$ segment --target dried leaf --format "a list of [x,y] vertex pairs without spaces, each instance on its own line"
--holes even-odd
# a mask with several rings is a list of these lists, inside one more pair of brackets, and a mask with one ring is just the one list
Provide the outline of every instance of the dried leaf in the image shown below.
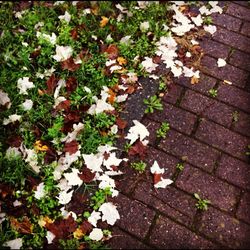
[[57,111],[64,110],[67,112],[70,110],[70,100],[66,100],[61,102],[56,106],[55,110],[56,109]]
[[66,81],[66,89],[69,94],[73,92],[77,87],[77,81],[75,77],[69,77]]
[[108,101],[110,104],[114,104],[116,96],[116,93],[114,92],[110,89],[108,91],[109,94]]
[[116,125],[117,125],[119,129],[123,129],[127,127],[128,122],[120,118],[117,118],[116,121]]
[[75,40],[79,39],[78,38],[78,33],[77,28],[74,28],[74,29],[70,31],[71,37]]
[[53,94],[55,89],[57,85],[58,79],[57,80],[55,76],[53,73],[49,79],[48,79],[46,83],[47,87],[47,90],[43,91],[48,94]]
[[100,27],[102,28],[106,26],[109,20],[110,19],[104,16],[100,17],[103,19],[100,21]]
[[108,58],[112,60],[117,58],[119,53],[119,51],[116,45],[115,44],[111,44],[103,51],[106,52],[108,54]]
[[79,64],[75,64],[73,58],[74,57],[71,57],[66,60],[61,62],[61,66],[63,70],[68,70],[72,72],[76,71],[81,65]]
[[11,227],[20,233],[27,234],[31,234],[33,230],[31,222],[30,222],[28,217],[24,216],[22,222],[20,222],[15,218],[11,217],[10,219]]
[[127,64],[127,60],[123,57],[119,57],[118,56],[117,61],[119,64],[120,65],[126,65]]
[[127,94],[131,94],[134,93],[135,89],[135,87],[133,86],[129,86],[126,91]]
[[191,84],[197,84],[199,82],[199,78],[198,78],[194,76],[191,78]]
[[141,157],[139,158],[144,158],[146,154],[146,151],[147,147],[143,145],[143,143],[139,140],[137,140],[135,144],[131,147],[130,148],[128,152],[128,155],[131,156],[139,155]]
[[74,141],[68,142],[65,143],[63,151],[66,152],[67,152],[71,155],[77,152],[78,150],[78,145],[79,145],[77,141],[76,140],[72,140]]
[[85,222],[84,220],[80,226],[81,231],[82,229],[83,234],[84,234],[88,233],[92,231],[93,227],[89,222],[85,220]]
[[79,174],[80,179],[84,182],[87,183],[88,183],[92,182],[95,176],[95,173],[93,173],[90,171],[91,170],[85,167],[82,172],[83,173]]
[[14,135],[10,136],[7,140],[6,143],[12,147],[20,147],[22,142],[22,137],[18,135]]
[[154,176],[154,184],[156,184],[160,181],[161,181],[162,174],[160,174],[154,173],[153,178]]

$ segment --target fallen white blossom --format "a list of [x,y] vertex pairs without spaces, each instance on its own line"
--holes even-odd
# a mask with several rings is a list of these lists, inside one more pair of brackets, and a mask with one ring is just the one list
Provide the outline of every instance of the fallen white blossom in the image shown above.
[[16,238],[18,239],[11,240],[4,243],[3,246],[10,247],[10,249],[20,249],[22,246],[22,238]]
[[221,58],[218,58],[217,63],[218,67],[223,67],[227,64],[225,60]]
[[65,11],[64,15],[61,15],[57,17],[61,20],[67,21],[65,22],[69,23],[71,19],[71,15],[66,11]]
[[99,212],[93,211],[89,217],[88,218],[88,222],[91,223],[95,228],[97,225],[98,220],[102,219],[101,218],[101,213]]
[[23,109],[26,111],[28,111],[32,109],[33,105],[33,101],[29,99],[26,99],[24,103],[21,104]]
[[5,104],[8,109],[9,109],[11,105],[11,102],[9,97],[7,93],[3,92],[0,88],[0,105],[1,105],[5,106]]
[[13,123],[17,121],[20,121],[22,116],[21,115],[13,114],[14,115],[10,115],[8,118],[4,118],[3,123],[3,125],[8,125],[9,123]]
[[115,205],[114,204],[110,202],[105,202],[107,203],[104,203],[100,206],[99,211],[101,211],[103,215],[102,216],[102,221],[108,221],[106,222],[110,225],[114,225],[117,220],[120,219],[120,216],[117,210]]
[[34,193],[34,197],[39,200],[39,199],[43,198],[46,194],[44,182],[41,182],[37,187],[35,192]]
[[56,45],[56,54],[52,56],[54,60],[55,59],[58,62],[64,61],[71,57],[73,53],[73,49],[69,46],[62,46]]
[[29,81],[29,77],[22,77],[24,78],[19,78],[17,82],[17,87],[20,91],[19,90],[19,94],[23,94],[27,95],[28,94],[27,90],[35,87],[33,83],[34,82]]
[[98,228],[94,228],[90,234],[89,233],[89,238],[92,240],[97,241],[99,241],[103,238],[103,234],[102,230]]

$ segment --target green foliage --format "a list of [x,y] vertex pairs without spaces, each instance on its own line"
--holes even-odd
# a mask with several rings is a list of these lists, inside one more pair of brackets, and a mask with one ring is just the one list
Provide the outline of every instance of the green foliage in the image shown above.
[[50,139],[59,138],[62,136],[61,128],[63,127],[64,118],[60,116],[58,117],[56,117],[56,119],[52,127],[50,128],[48,128],[48,136]]
[[180,171],[183,171],[184,169],[184,164],[182,163],[177,163],[176,168],[177,169]]
[[130,167],[131,165],[131,169],[132,168],[139,172],[139,173],[143,173],[145,170],[147,166],[145,162],[142,161],[138,162],[131,163]]
[[207,16],[203,19],[203,23],[207,25],[209,25],[213,23],[213,21],[211,16]]
[[94,196],[91,197],[91,204],[90,204],[93,208],[94,210],[98,210],[102,204],[106,202],[107,198],[112,195],[112,191],[111,193],[110,188],[106,188],[104,189],[100,189],[96,191]]
[[30,168],[27,163],[25,163],[21,156],[10,155],[10,157],[5,156],[1,156],[0,159],[0,182],[5,183],[7,183],[20,188],[22,186],[25,184],[25,180],[28,175],[34,176],[35,174]]
[[80,244],[79,240],[78,240],[74,238],[72,239],[68,239],[62,240],[64,239],[59,239],[59,243],[61,248],[64,249],[79,249],[80,245]]
[[217,94],[217,90],[212,88],[213,89],[211,89],[208,91],[211,96],[215,98],[216,97],[218,93]]
[[148,105],[147,106],[146,111],[145,109],[145,113],[153,113],[155,109],[156,110],[163,110],[163,106],[161,102],[161,99],[159,98],[155,95],[147,99],[144,99],[144,104]]
[[208,200],[200,198],[199,194],[195,193],[194,192],[194,197],[198,200],[196,204],[196,207],[200,210],[207,210],[208,208],[208,204],[212,203]]
[[156,132],[158,138],[166,138],[167,133],[170,129],[170,124],[167,122],[162,122],[161,126]]

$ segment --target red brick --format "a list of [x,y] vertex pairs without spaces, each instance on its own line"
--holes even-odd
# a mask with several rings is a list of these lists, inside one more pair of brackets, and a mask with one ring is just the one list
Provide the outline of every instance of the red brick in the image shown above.
[[222,14],[214,13],[216,14],[212,14],[213,23],[216,25],[218,25],[223,27],[229,30],[231,30],[236,32],[240,30],[240,28],[242,21],[240,19],[230,16],[226,14]]
[[240,187],[241,188],[250,190],[250,168],[249,164],[243,162],[234,158],[224,155],[223,155],[218,168],[216,171],[216,175],[225,180],[226,180],[231,183]]
[[192,164],[209,172],[213,170],[214,166],[219,154],[219,152],[204,144],[199,142],[196,140],[179,133],[175,131],[171,130],[169,133],[167,138],[161,141],[159,148],[166,152],[168,152],[181,158],[182,157],[188,162]]
[[247,114],[243,112],[239,112],[239,113],[238,117],[239,115],[238,122],[237,120],[234,124],[234,126],[233,130],[239,132],[244,135],[246,135],[250,137],[250,115]]
[[247,72],[228,64],[225,65],[227,66],[221,67],[219,68],[217,64],[217,59],[211,58],[213,57],[204,56],[202,60],[203,70],[205,73],[217,78],[223,81],[224,80],[228,80],[232,82],[233,82],[233,84],[243,88],[246,84],[248,76]]
[[190,82],[190,78],[184,77],[183,76],[175,79],[175,82],[180,85],[187,87],[193,90],[195,90],[202,93],[207,94],[208,90],[214,87],[216,83],[217,80],[216,79],[206,75],[202,73],[201,72],[199,82],[196,84],[191,84]]
[[237,50],[233,52],[232,55],[229,60],[229,63],[240,68],[244,70],[250,71],[250,54],[247,54],[238,50]]
[[187,90],[183,99],[182,98],[181,107],[182,107],[199,115],[210,119],[216,122],[225,126],[230,127],[232,120],[232,116],[233,108],[230,107],[213,99],[192,91],[191,90]]
[[246,7],[249,8],[250,6],[248,2],[249,1],[232,1],[235,3]]
[[213,39],[219,42],[221,42],[232,47],[237,48],[248,53],[250,53],[250,47],[248,46],[250,43],[250,38],[247,37],[231,31],[229,31],[223,28],[219,27],[217,27],[217,30],[213,37]]
[[200,124],[196,133],[195,137],[217,148],[230,154],[235,157],[240,158],[244,160],[247,160],[245,153],[246,148],[249,143],[249,140],[245,137],[221,126],[212,122],[208,121],[204,119]]
[[157,220],[152,232],[150,236],[150,243],[154,245],[156,248],[165,249],[214,249],[219,248],[215,244],[205,239],[191,231],[162,216],[160,216]]
[[241,248],[248,249],[250,244],[250,226],[242,222],[240,222],[236,219],[230,216],[211,207],[203,214],[202,220],[200,222],[199,231],[204,234],[208,237],[219,242],[228,248],[232,248],[237,249]]
[[167,103],[163,103],[163,111],[157,111],[147,116],[150,119],[157,122],[162,122],[166,121],[170,123],[170,127],[174,128],[179,131],[187,134],[191,134],[194,124],[196,121],[196,116],[187,111],[182,110]]
[[236,5],[238,4],[230,3],[226,11],[226,13],[231,15],[245,20],[250,21],[250,11],[249,9],[242,6]]
[[241,33],[246,36],[250,36],[250,22],[244,22],[242,28],[241,29]]
[[247,221],[250,225],[250,212],[249,214],[250,208],[250,193],[244,193],[237,211],[237,218],[238,218],[245,221],[246,223]]
[[186,166],[183,171],[178,177],[176,182],[176,186],[190,193],[198,193],[202,198],[210,200],[212,205],[216,206],[223,210],[229,211],[233,211],[237,202],[237,198],[240,194],[240,190],[215,177],[204,172],[191,166]]
[[113,227],[112,230],[112,238],[108,241],[107,245],[112,249],[150,249],[150,248],[141,242],[134,238],[117,227]]
[[189,196],[185,194],[181,191],[175,189],[174,193],[173,188],[169,186],[167,189],[161,189],[155,190],[153,187],[153,181],[146,180],[148,181],[141,182],[137,187],[134,193],[134,198],[141,201],[173,219],[189,227],[191,227],[193,219],[195,215],[196,210],[194,204],[194,200]]
[[162,99],[166,102],[173,104],[175,104],[180,96],[183,89],[182,87],[176,84],[171,84],[168,88],[166,93]]
[[148,231],[154,217],[155,213],[154,211],[148,208],[143,204],[137,201],[129,199],[129,198],[121,194],[119,194],[119,196],[114,198],[113,201],[117,206],[120,215],[120,219],[116,223],[117,226],[133,235],[137,236],[139,238],[144,238],[146,235]]
[[250,112],[249,108],[250,106],[250,93],[242,90],[231,85],[224,84],[220,84],[219,88],[218,89],[218,93],[217,98],[222,101],[231,105],[235,107],[243,110],[247,112]]
[[203,48],[205,55],[209,55],[218,58],[227,58],[228,54],[230,50],[230,47],[220,43],[212,40],[208,38],[204,38],[200,43],[200,46]]

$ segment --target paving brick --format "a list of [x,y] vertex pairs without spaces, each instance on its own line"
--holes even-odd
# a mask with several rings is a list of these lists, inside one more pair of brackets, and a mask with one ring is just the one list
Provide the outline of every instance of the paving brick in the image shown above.
[[200,41],[200,46],[203,48],[205,55],[209,55],[218,58],[227,58],[228,54],[230,50],[230,47],[216,41],[214,41],[209,38],[203,38],[201,42]]
[[217,30],[213,36],[213,39],[219,42],[225,43],[225,44],[239,49],[248,53],[250,53],[249,42],[250,44],[250,38],[247,37],[235,32],[227,30],[223,28],[219,27],[217,27]]
[[166,139],[162,140],[160,144],[159,143],[159,148],[166,152],[168,152],[179,157],[181,157],[190,163],[209,172],[213,171],[214,165],[219,155],[219,152],[204,144],[199,142],[196,140],[191,138],[172,130],[170,130]]
[[[194,200],[189,196],[185,194],[181,191],[177,190],[173,193],[173,188],[169,186],[167,189],[161,189],[155,190],[153,187],[153,181],[146,180],[140,183],[137,187],[134,193],[134,198],[158,210],[169,217],[191,228],[192,222],[195,214],[196,208],[195,210]],[[169,199],[164,198],[168,194]]]
[[184,227],[177,224],[167,218],[160,216],[157,220],[154,228],[150,237],[150,243],[156,247],[162,249],[215,249],[217,246],[213,243],[201,237],[193,232],[189,230]]
[[238,50],[237,50],[233,52],[232,55],[229,60],[229,63],[240,68],[245,70],[250,71],[250,54],[247,54]]
[[137,201],[129,199],[129,198],[121,194],[119,194],[119,196],[113,199],[113,201],[117,206],[120,216],[120,220],[117,221],[116,225],[128,232],[138,237],[139,238],[144,238],[146,235],[148,231],[154,217],[155,213],[154,211],[148,208],[143,204]]
[[234,123],[234,127],[233,130],[241,133],[242,134],[249,136],[250,136],[250,115],[247,114],[243,112],[238,112],[239,115],[237,116],[239,117],[237,122]]
[[113,227],[112,230],[112,238],[109,240],[107,245],[112,249],[149,249],[151,248],[147,246],[141,242],[131,236],[118,228],[119,227]]
[[167,103],[163,103],[163,111],[156,111],[148,116],[147,117],[153,121],[162,122],[166,121],[170,123],[170,127],[174,128],[179,131],[187,134],[191,134],[194,125],[196,121],[196,116],[187,111],[181,109],[173,106],[173,105]]
[[211,207],[203,214],[203,216],[199,226],[199,231],[206,235],[206,236],[219,242],[226,246],[227,248],[242,249],[249,249],[250,241],[250,226],[242,222],[240,222],[236,219],[230,216]]
[[218,88],[218,93],[217,98],[222,101],[227,103],[235,107],[243,110],[247,112],[250,112],[249,108],[250,106],[250,93],[235,87],[231,85],[221,84],[220,85]]
[[235,157],[245,160],[247,160],[245,153],[246,148],[249,143],[249,139],[226,128],[214,123],[215,122],[208,121],[204,119],[200,124],[197,131],[196,132],[195,137],[207,143],[208,144],[228,153]]
[[190,83],[190,79],[186,77],[182,77],[184,76],[175,79],[175,83],[179,84],[180,85],[184,86],[202,93],[207,94],[208,90],[214,87],[216,83],[217,80],[214,78],[209,76],[202,73],[201,72],[199,82],[196,84],[192,84]]
[[213,58],[208,56],[204,56],[202,59],[203,71],[205,73],[222,80],[228,80],[232,82],[233,82],[233,84],[243,88],[246,84],[248,76],[248,72],[242,70],[231,65],[227,64],[225,65],[227,66],[221,67],[219,68],[217,64],[217,60]]
[[234,110],[233,108],[226,105],[217,101],[212,98],[207,97],[196,92],[189,90],[187,90],[183,99],[182,98],[181,107],[182,107],[199,115],[210,119],[216,122],[225,126],[230,127],[232,120],[232,113]]
[[233,2],[246,7],[249,8],[250,6],[248,2],[246,1],[233,1]]
[[242,6],[237,5],[239,4],[230,3],[226,11],[226,13],[231,15],[245,20],[250,21],[250,11],[249,9]]
[[229,211],[233,211],[235,207],[240,191],[239,189],[231,185],[230,185],[223,181],[196,168],[190,166],[186,166],[183,171],[178,177],[176,182],[176,186],[190,193],[198,193],[201,197],[205,199],[209,199],[214,206],[218,207],[223,210]]
[[171,84],[168,88],[166,93],[162,99],[163,99],[163,101],[173,104],[175,104],[180,96],[183,89],[184,88],[176,84]]
[[250,225],[250,212],[249,214],[250,208],[250,193],[248,192],[249,193],[244,193],[237,211],[237,218],[241,219],[249,223]]
[[241,25],[242,21],[240,19],[230,16],[226,14],[221,14],[215,13],[211,15],[213,20],[213,24],[221,26],[229,30],[235,31],[236,32],[240,30]]
[[241,29],[241,33],[246,36],[250,36],[250,22],[244,22],[242,28]]
[[223,179],[227,180],[227,181],[236,185],[240,187],[241,188],[250,190],[250,165],[234,158],[224,155],[223,155],[219,164],[219,166],[217,170],[216,171],[216,175]]

